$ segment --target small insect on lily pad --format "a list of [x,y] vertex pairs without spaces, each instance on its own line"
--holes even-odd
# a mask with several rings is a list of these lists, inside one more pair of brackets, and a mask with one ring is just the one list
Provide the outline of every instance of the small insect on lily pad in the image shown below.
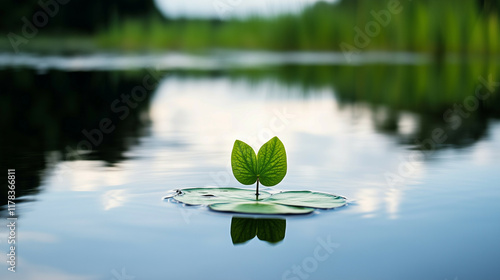
[[[172,198],[177,201],[190,205],[208,205],[218,203],[223,203],[256,201],[257,197],[254,190],[241,189],[237,188],[186,188],[188,189],[177,190],[178,194],[173,196]],[[261,200],[270,197],[270,194],[264,191],[259,192],[258,200]]]

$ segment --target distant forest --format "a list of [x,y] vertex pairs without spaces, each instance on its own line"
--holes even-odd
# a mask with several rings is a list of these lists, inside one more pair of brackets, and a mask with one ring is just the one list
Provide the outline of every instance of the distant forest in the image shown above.
[[[38,11],[48,10],[44,12],[50,15],[52,12],[54,16],[50,18],[50,23],[43,29],[52,33],[69,31],[83,33],[92,33],[102,28],[109,26],[114,21],[126,18],[140,18],[152,16],[160,14],[155,5],[154,0],[114,0],[96,1],[74,0],[3,0],[0,12],[0,31],[5,32],[14,31],[23,25],[22,17],[26,17],[30,21]],[[499,13],[500,9],[500,0],[476,0],[478,6],[483,13]],[[367,0],[342,0],[339,6],[349,6],[353,7]],[[386,2],[389,0],[372,0],[368,2]],[[417,0],[422,2],[431,1],[440,1],[438,0]],[[461,1],[456,1],[457,5],[461,5]]]
[[1,5],[0,16],[0,29],[4,32],[14,32],[24,24],[21,18],[26,17],[30,22],[38,11],[42,11],[50,16],[50,21],[44,28],[46,31],[59,32],[75,31],[81,33],[93,33],[99,29],[110,25],[112,21],[120,18],[141,17],[145,17],[159,13],[155,5],[153,0],[107,0],[99,1],[77,0],[3,0]]

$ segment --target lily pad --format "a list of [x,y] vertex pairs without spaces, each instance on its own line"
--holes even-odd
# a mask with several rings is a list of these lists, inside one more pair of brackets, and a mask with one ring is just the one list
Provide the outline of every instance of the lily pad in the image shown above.
[[[190,205],[208,205],[218,203],[224,203],[256,201],[255,190],[251,190],[235,188],[186,188],[188,189],[177,190],[178,194],[172,197],[174,200]],[[259,201],[270,197],[270,194],[264,191],[260,191],[258,197]]]
[[285,191],[273,195],[269,198],[264,201],[266,202],[290,206],[313,207],[311,208],[327,209],[340,207],[346,205],[346,199],[343,197],[325,193],[308,191]]
[[166,197],[189,205],[208,205],[212,210],[224,212],[230,212],[256,214],[306,214],[312,212],[313,208],[328,209],[340,207],[346,205],[346,198],[332,194],[309,191],[285,191],[273,195],[262,190],[257,198],[254,190],[234,188],[187,188],[189,189],[175,190],[174,196],[170,195]]
[[215,211],[226,212],[230,212],[252,214],[305,214],[313,212],[314,210],[313,208],[299,207],[283,205],[272,203],[259,201],[257,202],[246,202],[224,203],[218,203],[209,205],[210,209]]

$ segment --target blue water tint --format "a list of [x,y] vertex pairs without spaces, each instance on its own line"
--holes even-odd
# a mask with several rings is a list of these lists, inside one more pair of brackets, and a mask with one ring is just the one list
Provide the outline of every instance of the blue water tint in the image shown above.
[[[411,151],[411,145],[402,145],[394,136],[375,130],[371,107],[361,104],[339,106],[334,90],[314,90],[307,96],[300,95],[300,89],[263,81],[255,84],[218,77],[182,78],[172,76],[164,79],[154,94],[147,116],[149,123],[143,134],[134,138],[122,161],[112,164],[97,160],[63,161],[44,171],[39,194],[33,195],[34,201],[19,204],[18,273],[12,274],[0,269],[0,275],[9,279],[117,279],[116,274],[134,276],[139,279],[312,279],[497,279],[500,254],[500,203],[499,173],[500,159],[500,122],[490,119],[487,135],[472,145],[458,149],[437,150],[426,160],[412,162],[412,172],[404,181],[393,185],[387,183],[385,173],[396,173]],[[161,199],[170,190],[178,188],[212,186],[241,187],[230,172],[230,151],[236,138],[258,147],[270,137],[277,134],[286,146],[289,170],[283,182],[270,190],[314,190],[346,196],[351,202],[348,206],[301,217],[286,217],[286,235],[282,242],[271,245],[256,238],[243,245],[234,246],[231,241],[230,226],[232,215],[213,212],[204,207],[188,207]],[[417,130],[419,119],[414,113],[403,112],[400,133],[412,134]],[[62,163],[70,170],[59,175],[55,172]],[[326,248],[324,242],[333,244]]]

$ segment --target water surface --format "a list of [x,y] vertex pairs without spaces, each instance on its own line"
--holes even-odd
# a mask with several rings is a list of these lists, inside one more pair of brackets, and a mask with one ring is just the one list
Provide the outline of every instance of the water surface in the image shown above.
[[[443,114],[475,93],[479,74],[487,77],[496,70],[485,64],[416,65],[375,65],[283,66],[244,70],[191,71],[179,70],[157,71],[157,85],[139,101],[128,104],[120,95],[129,94],[154,70],[118,71],[66,71],[8,67],[0,72],[5,90],[1,95],[2,113],[9,136],[0,139],[1,169],[17,168],[19,201],[18,206],[18,271],[15,275],[2,268],[0,275],[9,279],[120,279],[126,276],[146,279],[497,279],[500,254],[499,198],[500,126],[498,119],[498,98],[492,95],[453,128],[452,121],[443,119]],[[288,173],[283,182],[270,190],[298,190],[309,189],[343,195],[349,199],[349,206],[329,211],[316,211],[313,215],[276,217],[287,221],[284,241],[273,244],[255,238],[244,244],[233,244],[230,233],[232,219],[241,215],[214,213],[203,207],[188,207],[160,199],[171,189],[204,186],[241,187],[230,171],[230,152],[235,139],[244,140],[256,149],[275,134],[284,142],[288,156]],[[81,141],[93,142],[81,132],[97,129],[102,118],[108,118],[115,127],[112,133],[103,133],[101,141],[90,150]],[[434,129],[442,129],[447,137],[442,143],[420,147],[417,142],[432,138]],[[414,157],[419,150],[426,157]]]

